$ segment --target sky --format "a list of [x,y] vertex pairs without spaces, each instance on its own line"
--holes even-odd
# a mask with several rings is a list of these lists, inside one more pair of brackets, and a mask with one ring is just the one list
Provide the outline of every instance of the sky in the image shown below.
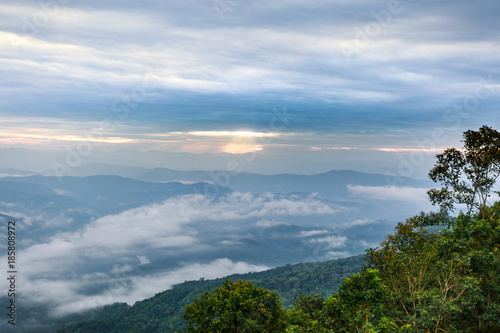
[[[447,147],[460,145],[461,132],[487,124],[498,129],[500,41],[500,3],[496,1],[435,0],[255,1],[232,0],[128,1],[23,0],[0,3],[0,148],[21,148],[40,151],[77,151],[82,158],[101,151],[109,155],[119,151],[140,152],[192,153],[199,158],[195,166],[190,158],[175,164],[176,168],[188,170],[221,167],[224,163],[209,163],[221,156],[249,154],[263,157],[247,171],[311,173],[343,168],[374,172],[387,170],[408,176],[417,176],[432,163],[433,156]],[[408,163],[419,172],[407,175],[403,171]]]

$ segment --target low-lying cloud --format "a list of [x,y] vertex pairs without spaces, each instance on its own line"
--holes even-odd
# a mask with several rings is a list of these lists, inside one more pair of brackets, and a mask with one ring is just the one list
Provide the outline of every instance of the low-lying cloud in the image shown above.
[[325,246],[329,248],[337,248],[345,246],[346,242],[348,238],[344,236],[328,236],[326,237],[310,239],[305,243],[314,244],[320,244]]
[[361,186],[347,185],[348,189],[353,195],[372,200],[386,200],[399,201],[411,203],[416,203],[420,204],[428,201],[427,193],[428,189],[426,188],[404,187],[390,186]]
[[[257,272],[269,269],[269,267],[260,265],[253,265],[243,262],[234,262],[226,258],[221,258],[205,264],[201,263],[187,264],[178,269],[153,275],[137,276],[124,275],[132,269],[129,265],[121,268],[114,267],[110,272],[88,274],[72,279],[58,279],[54,280],[44,279],[33,279],[28,283],[23,283],[23,293],[30,296],[30,300],[40,304],[54,304],[50,315],[57,317],[94,308],[115,302],[125,302],[131,305],[137,301],[153,296],[158,292],[172,288],[176,284],[189,280],[193,280],[202,278],[213,279],[223,277],[235,273]],[[81,290],[93,288],[97,285],[103,285],[103,289],[93,294],[83,294]]]
[[[260,229],[289,224],[280,220],[289,217],[331,215],[342,209],[334,205],[325,203],[312,196],[288,196],[269,194],[232,193],[215,200],[203,195],[183,195],[154,204],[131,209],[118,214],[105,216],[92,221],[78,231],[54,234],[48,241],[28,246],[19,258],[19,265],[22,270],[23,293],[28,303],[41,304],[57,303],[52,314],[59,316],[118,301],[131,303],[146,298],[186,280],[221,277],[229,274],[263,270],[269,267],[242,261],[234,262],[231,258],[196,260],[181,262],[182,253],[196,254],[200,251],[236,244],[238,239],[235,229],[228,227],[231,223]],[[207,239],[200,236],[200,230],[194,228],[193,223],[213,225],[216,221],[224,224],[224,228],[215,228]],[[155,274],[142,275],[142,266],[155,265],[159,258],[169,260],[169,253],[175,256],[170,259],[176,262],[165,266],[156,266]],[[346,240],[342,237],[311,241],[326,242],[329,247],[336,247]],[[248,220],[256,222],[244,224]],[[1,285],[5,285],[6,281],[2,280]]]

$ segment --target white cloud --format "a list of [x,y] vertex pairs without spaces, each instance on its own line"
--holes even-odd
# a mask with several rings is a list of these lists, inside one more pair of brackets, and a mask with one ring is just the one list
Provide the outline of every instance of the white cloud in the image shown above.
[[[50,263],[56,260],[64,262],[64,267],[68,269],[78,264],[72,258],[79,258],[84,261],[123,255],[133,255],[134,247],[147,245],[152,248],[175,248],[188,247],[197,243],[196,232],[189,227],[190,223],[197,221],[216,221],[241,220],[252,218],[282,216],[305,216],[319,214],[334,214],[339,210],[312,197],[290,199],[271,194],[232,193],[216,202],[211,202],[208,197],[197,195],[186,195],[167,200],[161,203],[128,210],[116,215],[109,215],[95,220],[78,232],[57,234],[48,242],[31,246],[24,251],[23,258],[26,263],[25,274],[57,274]],[[273,220],[263,219],[256,223],[260,227],[269,227],[284,224]]]
[[137,256],[138,260],[139,258],[140,264],[141,265],[146,265],[150,263],[149,259],[145,256]]
[[244,245],[242,242],[234,240],[224,240],[217,243],[219,243],[219,244],[227,246]]
[[111,272],[113,275],[117,275],[127,273],[133,270],[132,266],[130,265],[114,265],[112,270],[111,271]]
[[301,237],[307,237],[319,235],[324,234],[326,234],[330,232],[327,230],[312,230],[310,231],[300,231],[302,232],[298,235]]
[[348,190],[354,195],[369,199],[376,200],[390,200],[421,204],[429,201],[428,200],[427,193],[428,189],[426,188],[405,187],[389,186],[359,186],[347,185]]
[[327,236],[327,237],[311,239],[307,241],[306,242],[306,243],[311,244],[323,244],[328,247],[331,248],[338,248],[344,246],[348,238],[344,236]]
[[327,204],[312,196],[304,198],[292,198],[282,197],[269,193],[260,194],[244,193],[235,192],[225,197],[216,205],[211,205],[201,211],[191,212],[191,216],[196,217],[200,214],[207,218],[217,221],[252,218],[259,218],[267,216],[283,216],[287,215],[296,216],[320,215],[324,214],[326,215],[335,214],[341,211],[341,208],[336,206]]
[[326,253],[328,254],[327,255],[328,259],[335,259],[348,257],[350,254],[349,252],[345,251],[330,251]]
[[[185,263],[182,268],[152,276],[142,277],[134,276],[133,258],[137,258],[141,264],[154,263],[155,259],[144,251],[152,251],[174,249],[177,254],[181,251],[198,251],[218,244],[202,244],[198,238],[198,233],[189,226],[195,222],[234,222],[262,218],[254,225],[263,228],[288,224],[273,218],[278,217],[335,214],[339,208],[322,202],[313,196],[306,197],[294,196],[287,197],[271,194],[232,193],[212,201],[209,197],[198,195],[184,195],[169,199],[159,203],[128,210],[118,214],[105,216],[92,221],[80,230],[56,234],[47,242],[32,245],[23,250],[23,255],[19,257],[19,266],[23,268],[24,285],[30,285],[23,292],[34,302],[58,302],[54,314],[69,313],[116,301],[126,301],[131,303],[164,290],[176,283],[191,279],[220,277],[226,275],[266,269],[267,267],[253,265],[241,262],[235,263],[227,259],[215,261],[209,264],[201,263]],[[113,282],[116,285],[92,296],[84,295],[81,291],[97,282],[104,284]],[[337,247],[346,240],[333,236],[325,239],[311,240],[320,243],[326,243],[330,247]],[[220,241],[218,245],[239,245],[238,239],[229,237]],[[115,262],[109,272],[102,271],[102,263]],[[89,273],[79,278],[75,278],[75,272],[85,271]],[[7,283],[3,280],[0,285]]]
[[[126,266],[120,267],[115,266],[110,274],[98,273],[86,275],[65,280],[55,279],[37,279],[23,284],[23,294],[30,296],[30,301],[43,304],[48,303],[54,304],[50,315],[55,317],[91,309],[95,307],[118,302],[126,302],[131,305],[137,301],[153,296],[157,293],[171,288],[176,284],[189,280],[196,280],[200,278],[213,279],[223,277],[235,273],[259,272],[270,268],[266,266],[254,265],[243,262],[236,262],[223,258],[205,264],[195,263],[186,264],[181,268],[153,275],[141,276],[128,276],[124,274],[130,271],[130,267]],[[85,295],[81,291],[87,288],[101,284],[109,286],[93,295]]]
[[53,189],[56,194],[62,196],[69,194],[69,192],[68,191],[60,190],[55,188]]
[[289,223],[273,220],[268,220],[264,219],[256,222],[255,226],[265,228],[270,228],[282,225],[290,225]]

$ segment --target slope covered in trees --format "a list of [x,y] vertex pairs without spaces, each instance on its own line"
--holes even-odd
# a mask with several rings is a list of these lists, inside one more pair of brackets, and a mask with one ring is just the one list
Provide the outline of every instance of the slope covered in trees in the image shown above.
[[[230,276],[228,280],[198,281],[188,282],[125,309],[118,304],[105,309],[108,313],[121,308],[121,314],[110,320],[91,321],[69,326],[64,332],[258,332],[479,332],[500,332],[500,202],[474,215],[461,214],[454,219],[443,213],[421,214],[397,225],[394,235],[389,235],[379,248],[369,250],[366,257],[367,263],[360,272],[352,274],[362,263],[363,257],[356,257],[323,263],[291,265],[260,273]],[[336,291],[337,282],[345,275],[349,275]]]
[[[172,289],[158,294],[151,298],[136,303],[131,307],[121,303],[104,307],[102,312],[96,312],[96,320],[92,320],[70,325],[59,332],[175,332],[185,327],[186,323],[182,316],[185,306],[207,291],[212,291],[223,284],[225,279],[189,281],[176,286]],[[359,271],[364,263],[364,255],[324,262],[289,265],[262,272],[233,275],[226,278],[236,281],[241,280],[250,281],[267,289],[275,290],[279,295],[284,307],[291,307],[298,295],[313,292],[325,296],[335,293],[345,277]],[[117,314],[110,319],[109,313]],[[100,316],[103,312],[107,316]]]
[[[212,292],[208,292],[186,307],[184,317],[188,323],[187,332],[346,332],[500,332],[500,203],[487,207],[475,216],[461,214],[455,219],[441,213],[421,214],[399,224],[394,235],[389,235],[380,248],[367,251],[367,264],[362,271],[346,278],[336,294],[330,296],[325,300],[319,295],[302,295],[297,298],[292,309],[277,308],[274,292],[256,287],[229,282]],[[242,294],[247,295],[243,304],[240,299]]]

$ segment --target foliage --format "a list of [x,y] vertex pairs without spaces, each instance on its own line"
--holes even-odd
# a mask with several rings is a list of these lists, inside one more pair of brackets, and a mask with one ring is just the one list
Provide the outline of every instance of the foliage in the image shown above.
[[[500,332],[500,202],[485,208],[484,213],[473,216],[460,214],[456,219],[442,213],[422,213],[398,224],[393,235],[389,235],[379,248],[367,250],[367,264],[361,272],[346,278],[336,294],[329,296],[324,302],[322,296],[317,294],[299,295],[295,301],[293,309],[287,310],[286,316],[287,326],[285,332],[303,333],[308,332],[363,332],[380,333],[429,332]],[[436,226],[449,226],[436,231]]]
[[[500,287],[500,219],[489,218],[485,220],[462,214],[457,217],[452,229],[445,229],[434,233],[422,226],[422,220],[426,218],[425,213],[397,226],[395,236],[389,236],[380,249],[368,250],[367,259],[370,267],[378,270],[384,285],[388,287],[390,297],[384,301],[384,315],[400,327],[409,326],[416,332],[438,331],[453,332],[485,332],[500,331]],[[484,211],[490,216],[494,215],[500,207],[496,204]]]
[[188,324],[186,332],[199,332],[208,333],[225,332],[229,333],[258,332],[281,332],[285,330],[285,312],[281,305],[279,295],[275,292],[259,287],[248,281],[241,281],[234,282],[228,279],[222,286],[211,292],[206,292],[199,298],[185,308],[184,318]]
[[301,293],[293,303],[293,309],[287,311],[288,320],[288,324],[286,332],[291,333],[308,333],[306,332],[317,333],[328,332],[322,324],[322,313],[325,300],[323,296],[319,294],[312,293],[308,295],[302,294]]
[[324,319],[326,326],[336,332],[362,332],[373,326],[372,323],[377,321],[382,318],[384,301],[388,298],[388,288],[383,284],[382,280],[379,276],[378,270],[368,268],[362,273],[352,275],[351,278],[346,278],[338,293],[328,298],[325,304],[324,311]]
[[483,214],[492,188],[496,180],[500,175],[500,132],[485,125],[477,131],[469,130],[463,133],[463,140],[464,146],[463,150],[452,148],[446,149],[443,153],[436,156],[437,161],[434,167],[429,173],[429,177],[435,182],[440,182],[444,187],[440,189],[433,189],[427,192],[432,204],[438,204],[443,211],[451,211],[455,204],[466,204],[469,215],[476,208]]
[[[299,293],[289,310],[283,307],[277,293],[256,286],[260,284],[282,284],[282,288],[313,284],[312,275],[319,281],[339,265],[305,264],[283,267],[273,271],[244,275],[255,282],[226,280],[220,284],[216,281],[193,281],[144,301],[137,303],[114,320],[86,322],[73,327],[64,332],[172,332],[183,326],[166,319],[183,320],[177,313],[179,304],[185,304],[185,316],[187,323],[186,332],[276,332],[301,333],[358,332],[385,333],[421,332],[500,332],[500,202],[475,215],[461,214],[454,219],[443,213],[422,213],[398,224],[393,235],[389,235],[379,248],[367,250],[367,264],[362,270],[345,279],[336,293],[331,293],[325,300],[324,295],[317,293]],[[352,259],[335,262],[357,263]]]
[[322,295],[312,293],[308,295],[300,294],[293,303],[294,309],[300,310],[311,318],[314,319],[319,319],[320,315],[323,308],[323,303],[326,301]]
[[[97,311],[94,319],[73,324],[67,326],[61,333],[78,332],[104,332],[108,333],[121,332],[166,332],[174,333],[184,328],[186,324],[182,316],[185,306],[191,303],[205,292],[219,287],[224,283],[225,279],[189,281],[176,286],[172,289],[159,293],[153,297],[136,303],[131,307],[119,313],[113,318],[102,316]],[[234,280],[248,280],[264,288],[278,292],[285,308],[291,308],[295,298],[301,294],[308,294],[312,292],[319,295],[326,296],[336,292],[345,277],[359,271],[364,262],[364,255],[347,258],[322,262],[288,265],[257,273],[253,273],[232,275],[226,278]],[[304,321],[309,320],[307,315],[296,311],[295,316],[290,309],[286,314],[291,318]],[[310,323],[313,328],[310,332],[319,332],[317,324]],[[294,332],[306,332],[308,331],[290,331]]]

